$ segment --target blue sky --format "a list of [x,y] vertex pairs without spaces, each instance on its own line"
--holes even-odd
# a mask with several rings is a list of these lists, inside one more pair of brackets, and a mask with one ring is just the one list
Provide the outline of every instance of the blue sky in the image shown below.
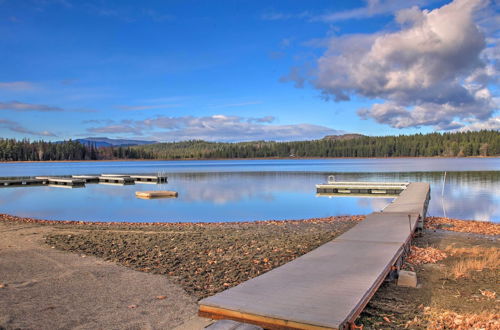
[[498,2],[475,0],[435,1],[430,0],[412,1],[379,0],[361,1],[246,1],[240,0],[222,1],[0,0],[0,131],[2,137],[56,140],[96,136],[164,141],[199,139],[220,141],[269,140],[294,140],[320,138],[325,135],[351,132],[372,135],[388,135],[476,129],[500,129],[498,79],[500,52],[499,7]]

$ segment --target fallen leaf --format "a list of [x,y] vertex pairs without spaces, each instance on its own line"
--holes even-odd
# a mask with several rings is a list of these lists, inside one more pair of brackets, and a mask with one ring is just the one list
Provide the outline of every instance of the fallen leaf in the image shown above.
[[486,298],[494,299],[496,296],[496,292],[487,290],[481,290],[480,288],[480,291],[482,295],[488,297]]

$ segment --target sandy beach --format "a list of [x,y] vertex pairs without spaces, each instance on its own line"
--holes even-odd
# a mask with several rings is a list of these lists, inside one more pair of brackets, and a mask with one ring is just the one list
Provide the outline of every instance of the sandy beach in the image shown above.
[[44,235],[49,234],[54,228],[33,224],[0,222],[0,329],[165,329],[169,329],[190,321],[197,313],[196,299],[166,277],[132,270],[128,268],[90,256],[62,252],[52,248],[44,243]]

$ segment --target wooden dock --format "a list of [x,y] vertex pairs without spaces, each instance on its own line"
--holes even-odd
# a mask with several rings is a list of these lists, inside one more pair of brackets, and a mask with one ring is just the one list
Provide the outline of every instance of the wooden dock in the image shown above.
[[369,195],[374,194],[395,195],[399,195],[404,190],[405,190],[409,183],[383,182],[328,182],[330,183],[316,185],[317,195],[339,195],[354,194]]
[[72,175],[72,178],[83,180],[86,183],[94,183],[99,182],[99,176],[87,175]]
[[167,183],[167,175],[163,172],[159,172],[158,175],[142,174],[131,175],[125,174],[112,174],[90,175],[53,176],[37,176],[34,178],[28,178],[24,177],[18,178],[6,178],[0,180],[0,187],[17,187],[47,185],[52,187],[61,186],[67,186],[78,187],[85,186],[86,183],[95,183],[121,185],[139,183],[145,183],[156,184]]
[[227,319],[259,325],[267,329],[346,329],[350,327],[394,266],[399,267],[403,256],[409,251],[409,244],[413,233],[425,217],[430,196],[430,186],[426,183],[408,183],[398,198],[381,212],[373,213],[346,233],[314,250],[286,264],[248,281],[199,302],[199,315],[215,319]]
[[144,199],[167,198],[177,198],[178,196],[178,192],[174,191],[138,191],[135,193],[136,197]]
[[28,186],[32,186],[43,185],[47,184],[48,181],[44,179],[34,179],[21,178],[17,179],[8,179],[0,180],[0,187],[11,187]]
[[165,177],[157,175],[131,175],[130,177],[135,180],[136,183],[150,183],[154,184],[161,183],[166,183],[167,181],[166,175]]
[[85,181],[80,179],[69,177],[60,177],[42,176],[38,176],[34,179],[44,180],[47,185],[52,186],[83,186],[85,185]]
[[99,176],[99,183],[108,183],[125,185],[126,184],[131,184],[135,183],[135,180],[129,176],[119,176],[101,175],[103,176]]

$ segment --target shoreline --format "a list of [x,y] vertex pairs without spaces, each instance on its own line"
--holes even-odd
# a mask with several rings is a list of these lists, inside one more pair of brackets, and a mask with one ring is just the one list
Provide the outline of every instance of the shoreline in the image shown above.
[[114,221],[110,222],[102,221],[90,221],[68,220],[59,220],[41,219],[28,217],[24,217],[8,214],[0,213],[0,221],[30,223],[45,225],[55,225],[59,224],[68,225],[93,226],[131,226],[138,227],[157,226],[161,227],[174,226],[218,226],[226,224],[241,225],[277,224],[321,222],[329,222],[343,220],[363,221],[366,215],[346,215],[299,219],[290,219],[278,220],[274,219],[250,221],[230,221],[218,222],[214,221],[202,222],[137,222],[130,221],[118,222]]
[[[179,226],[210,226],[233,225],[254,225],[277,224],[310,223],[340,221],[346,220],[357,221],[363,221],[367,215],[342,215],[323,217],[317,217],[298,219],[270,219],[250,221],[241,221],[237,220],[231,221],[209,221],[173,222],[167,221],[163,222],[159,221],[150,222],[128,221],[119,222],[117,221],[94,221],[72,220],[56,220],[25,217],[4,213],[0,213],[0,221],[26,223],[31,223],[45,225],[56,225],[60,224],[64,225],[113,227],[114,226],[149,227],[160,226],[158,227]],[[500,223],[490,221],[467,219],[460,219],[436,216],[426,216],[426,228],[431,229],[444,229],[454,231],[461,231],[449,229],[455,227],[466,227],[469,229],[482,226],[492,227],[499,226],[500,229]],[[463,224],[470,224],[468,227]]]
[[168,159],[120,159],[98,160],[58,160],[36,161],[0,161],[0,164],[34,163],[64,163],[87,162],[91,163],[98,162],[123,162],[128,161],[132,162],[149,161],[169,161],[173,162],[188,161],[218,161],[225,160],[229,161],[242,160],[240,161],[249,160],[332,160],[375,159],[489,159],[500,158],[500,156],[476,156],[460,157],[452,156],[454,157],[438,156],[419,157],[403,156],[399,156],[397,157],[273,157],[251,158],[213,158],[209,159],[203,158]]

